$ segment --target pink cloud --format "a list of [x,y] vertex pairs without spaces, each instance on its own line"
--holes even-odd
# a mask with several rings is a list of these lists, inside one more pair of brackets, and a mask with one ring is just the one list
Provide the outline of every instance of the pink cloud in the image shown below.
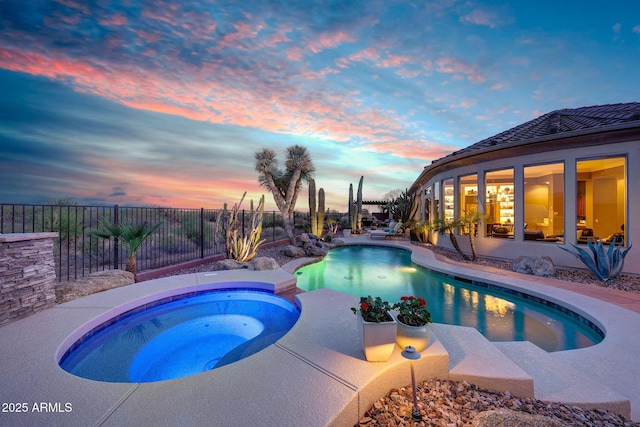
[[381,61],[382,66],[385,67],[398,67],[402,65],[411,60],[411,58],[407,56],[397,55],[389,53],[387,53],[386,58]]
[[450,57],[441,57],[436,62],[438,72],[459,75],[464,75],[470,81],[476,83],[484,82],[485,78],[478,70],[477,66],[469,63],[463,59]]
[[367,145],[367,150],[374,151],[380,153],[386,153],[391,154],[396,157],[408,159],[417,159],[426,162],[443,157],[460,148],[458,147],[444,145],[427,141],[413,140],[392,140],[383,142],[370,144]]
[[484,10],[479,9],[475,9],[468,14],[460,17],[460,21],[464,23],[487,26],[491,28],[495,28],[499,23],[499,18],[495,13]]
[[105,26],[120,26],[125,25],[129,22],[128,21],[126,17],[122,15],[112,15],[107,18],[103,19],[98,19],[99,24]]
[[342,31],[336,32],[328,32],[322,33],[318,36],[316,40],[308,42],[307,47],[310,50],[314,53],[318,53],[324,50],[335,47],[342,44],[347,43],[352,43],[356,41],[356,40],[353,36]]

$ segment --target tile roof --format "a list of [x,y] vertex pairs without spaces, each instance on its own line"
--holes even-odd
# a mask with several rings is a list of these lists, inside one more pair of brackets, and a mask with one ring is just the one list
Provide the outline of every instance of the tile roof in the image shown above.
[[443,160],[448,160],[458,155],[503,144],[529,140],[560,133],[613,125],[634,121],[640,121],[640,102],[635,102],[582,107],[573,109],[562,109],[551,112],[503,132],[480,141],[463,149],[454,152],[442,158],[432,161],[436,163]]

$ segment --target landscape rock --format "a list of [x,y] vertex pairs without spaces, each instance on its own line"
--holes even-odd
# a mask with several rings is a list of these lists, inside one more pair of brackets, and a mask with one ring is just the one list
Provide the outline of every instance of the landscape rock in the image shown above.
[[586,409],[573,405],[538,400],[533,398],[519,398],[508,392],[487,391],[465,381],[455,381],[431,379],[417,385],[418,408],[424,420],[416,422],[411,422],[411,414],[413,407],[412,386],[408,386],[392,390],[385,396],[373,403],[360,419],[357,426],[362,427],[405,426],[500,427],[548,426],[553,427],[561,426],[582,427],[606,426],[637,427],[638,423],[617,414],[600,409]]
[[498,410],[485,411],[480,413],[473,418],[470,426],[477,427],[564,427],[563,423],[546,416],[529,414],[506,409],[496,409]]
[[306,256],[305,250],[301,248],[293,245],[287,245],[282,251],[282,253],[286,256],[296,258],[302,257]]
[[274,258],[268,257],[256,257],[249,262],[249,269],[258,271],[269,270],[275,270],[281,267]]
[[310,243],[310,236],[306,233],[302,233],[299,238],[302,243]]
[[118,269],[119,270],[109,270],[94,272],[87,276],[79,278],[75,281],[63,282],[55,286],[56,303],[61,303],[69,301],[95,293],[135,283],[134,275],[130,272]]
[[329,250],[315,245],[307,245],[303,248],[307,256],[314,257],[325,256]]
[[214,271],[227,270],[232,270],[248,268],[248,263],[246,263],[231,259],[224,259],[214,263],[213,268]]
[[555,267],[551,258],[547,256],[542,257],[528,256],[522,256],[513,261],[513,270],[519,273],[528,274],[532,274],[538,276],[553,277],[556,273]]

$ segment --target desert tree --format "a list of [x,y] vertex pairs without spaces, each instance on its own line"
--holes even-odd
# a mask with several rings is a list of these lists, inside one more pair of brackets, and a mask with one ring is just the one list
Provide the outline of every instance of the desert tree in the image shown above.
[[265,148],[255,154],[255,169],[259,174],[259,182],[272,193],[276,205],[282,214],[286,233],[291,244],[296,244],[296,240],[294,228],[294,211],[299,192],[304,182],[308,182],[315,170],[310,155],[305,147],[298,145],[293,145],[286,149],[285,169],[279,169],[275,151]]

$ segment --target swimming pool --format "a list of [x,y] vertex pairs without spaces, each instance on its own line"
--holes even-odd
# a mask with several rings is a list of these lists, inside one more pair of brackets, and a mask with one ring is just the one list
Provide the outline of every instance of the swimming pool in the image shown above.
[[561,307],[551,307],[528,298],[495,288],[453,279],[429,271],[411,262],[411,252],[404,249],[377,246],[351,245],[332,249],[321,262],[304,266],[297,270],[298,287],[306,291],[327,288],[358,296],[379,296],[393,303],[398,301],[403,294],[426,298],[434,322],[474,327],[491,341],[530,341],[547,351],[556,351],[583,348],[599,343],[604,338],[595,325],[568,310],[562,311]]
[[60,367],[73,374],[88,379],[111,382],[151,382],[177,378],[196,374],[229,364],[256,353],[274,343],[290,330],[299,317],[300,311],[296,305],[267,291],[254,289],[219,289],[200,293],[175,296],[157,301],[129,311],[108,321],[93,329],[71,345],[60,359]]

